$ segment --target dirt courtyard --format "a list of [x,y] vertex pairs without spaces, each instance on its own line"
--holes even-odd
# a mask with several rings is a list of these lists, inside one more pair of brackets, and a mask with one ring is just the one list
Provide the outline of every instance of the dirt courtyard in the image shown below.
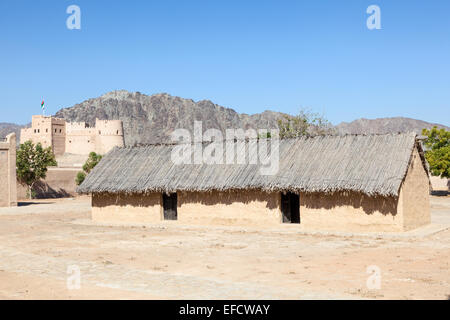
[[[416,237],[384,237],[356,235],[302,234],[287,226],[286,232],[233,227],[215,227],[181,226],[173,222],[163,222],[157,225],[137,226],[114,226],[100,225],[89,222],[90,212],[90,200],[87,196],[74,199],[42,200],[22,204],[17,208],[0,208],[0,299],[343,299],[450,299],[450,230],[444,228],[450,225],[450,196],[432,197],[432,224],[444,226],[443,231]],[[374,275],[367,271],[376,270]],[[80,280],[78,289],[76,278]]]

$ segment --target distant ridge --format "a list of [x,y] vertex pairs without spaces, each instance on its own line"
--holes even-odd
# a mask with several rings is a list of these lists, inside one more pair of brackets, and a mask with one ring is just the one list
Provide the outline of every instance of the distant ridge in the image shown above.
[[136,92],[132,93],[124,90],[108,92],[97,98],[87,100],[70,108],[63,109],[57,112],[56,116],[72,121],[83,121],[93,124],[96,118],[105,119],[118,119],[124,121],[125,145],[157,143],[170,141],[170,135],[174,129],[183,128],[193,131],[194,120],[202,121],[203,129],[214,128],[224,132],[228,128],[277,128],[277,121],[283,114],[278,112],[268,111],[254,115],[240,114],[232,109],[223,107],[208,100],[203,100],[196,102],[191,99],[186,99],[169,95],[165,93],[155,94],[150,96]]
[[[125,90],[118,90],[109,92],[99,97],[86,100],[69,108],[63,108],[54,115],[57,117],[64,118],[69,121],[84,121],[94,126],[96,118],[108,120],[122,120],[124,124],[125,144],[131,146],[138,144],[152,144],[170,141],[170,133],[177,128],[185,128],[192,132],[194,120],[202,121],[204,130],[215,127],[223,132],[228,128],[263,128],[268,129],[277,127],[277,120],[285,115],[279,112],[269,111],[251,115],[237,113],[235,110],[218,105],[208,100],[195,101],[162,93],[148,95],[137,92],[129,92]],[[337,134],[362,134],[408,132],[415,132],[420,134],[423,128],[430,128],[436,126],[450,130],[448,126],[402,117],[367,119],[363,118],[348,122],[343,122],[335,126]],[[16,133],[18,137],[23,126],[9,123],[0,123],[0,138],[12,132]]]
[[0,123],[0,138],[4,138],[5,137],[9,134],[14,132],[15,133],[16,133],[17,140],[17,144],[19,144],[20,130],[27,126],[21,125],[19,125],[11,123]]
[[377,134],[403,132],[416,132],[417,134],[421,134],[423,127],[428,129],[436,126],[450,131],[449,127],[439,124],[431,123],[415,119],[403,117],[394,117],[390,118],[385,118],[369,119],[361,118],[348,123],[344,121],[336,126],[338,133],[343,134],[347,133],[356,134]]

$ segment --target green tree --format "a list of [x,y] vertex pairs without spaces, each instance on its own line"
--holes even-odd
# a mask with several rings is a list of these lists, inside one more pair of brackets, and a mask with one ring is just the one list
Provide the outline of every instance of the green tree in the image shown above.
[[33,198],[33,188],[36,182],[41,179],[45,179],[48,167],[57,165],[54,155],[50,147],[44,149],[40,143],[34,144],[30,141],[26,141],[25,143],[21,144],[17,152],[16,164],[17,170],[17,180],[23,185],[28,186],[28,195],[30,199]]
[[83,171],[78,172],[77,176],[75,181],[77,185],[81,185],[87,176],[95,166],[99,163],[102,158],[102,156],[95,153],[96,152],[91,152],[87,160],[83,166]]
[[285,115],[283,119],[279,119],[278,122],[279,134],[281,139],[286,138],[294,138],[304,136],[312,136],[330,134],[334,134],[335,132],[333,127],[329,121],[319,114],[303,109],[301,109],[298,115],[295,116]]
[[431,130],[423,129],[422,134],[426,136],[425,145],[426,149],[425,156],[430,166],[430,170],[433,176],[439,176],[445,178],[450,178],[450,131],[446,131],[445,129],[438,129],[435,125]]
[[94,167],[99,163],[102,158],[102,156],[95,153],[96,152],[91,152],[86,162],[83,166],[83,171],[87,174],[89,174]]
[[77,185],[81,185],[85,179],[86,177],[86,173],[82,171],[78,172],[75,180],[76,184]]

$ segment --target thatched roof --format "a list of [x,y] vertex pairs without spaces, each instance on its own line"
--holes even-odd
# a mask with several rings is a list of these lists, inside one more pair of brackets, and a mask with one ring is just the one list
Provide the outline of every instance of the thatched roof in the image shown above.
[[[355,191],[369,195],[398,196],[399,190],[408,169],[414,147],[418,146],[425,169],[426,165],[421,147],[413,133],[368,135],[324,136],[281,140],[279,147],[279,170],[277,174],[267,176],[261,175],[258,164],[189,164],[175,165],[171,159],[172,145],[153,145],[144,147],[122,148],[115,148],[103,158],[78,189],[79,193],[117,193],[121,192],[130,193],[158,192],[257,189],[266,190],[319,192]],[[244,144],[248,148],[248,141]]]

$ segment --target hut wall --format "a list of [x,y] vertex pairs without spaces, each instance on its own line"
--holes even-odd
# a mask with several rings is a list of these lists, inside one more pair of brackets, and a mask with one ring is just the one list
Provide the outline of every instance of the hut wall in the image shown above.
[[332,194],[316,193],[300,193],[300,206],[301,228],[309,230],[328,230],[350,232],[385,232],[402,231],[403,227],[403,222],[402,213],[399,209],[399,198],[393,197],[372,197],[354,192],[341,192]]
[[[353,232],[392,232],[409,230],[430,223],[429,194],[429,184],[426,172],[422,164],[418,151],[414,149],[409,168],[398,197],[369,196],[356,192],[338,192],[330,194],[322,193],[300,193],[300,214],[301,222],[298,229],[309,230],[323,230]],[[280,193],[246,190],[241,191],[211,192],[178,192],[178,222],[192,224],[232,225],[249,226],[281,226]],[[106,221],[147,223],[163,221],[162,197],[161,193],[151,193],[149,194],[93,194],[92,201],[92,219],[98,221]]]
[[400,201],[401,207],[400,209],[403,213],[403,222],[404,230],[408,230],[416,228],[423,225],[429,224],[431,221],[429,199],[430,187],[428,178],[425,170],[423,166],[417,149],[415,148],[412,155],[411,162],[400,192]]
[[157,222],[162,219],[162,199],[160,193],[151,193],[147,194],[92,194],[92,220],[104,222],[129,222],[146,223]]
[[280,225],[281,221],[280,200],[280,194],[248,190],[250,191],[235,191],[219,192],[215,191],[209,192],[178,192],[178,220],[183,223],[192,224],[236,225],[243,226],[269,226]]

